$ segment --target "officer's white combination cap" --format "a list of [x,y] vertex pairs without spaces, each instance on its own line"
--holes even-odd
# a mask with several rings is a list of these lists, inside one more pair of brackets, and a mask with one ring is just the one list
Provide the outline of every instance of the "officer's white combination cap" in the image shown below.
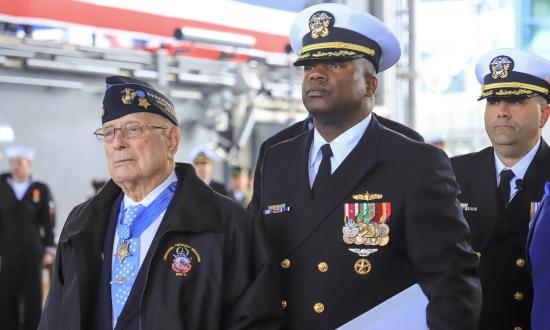
[[348,60],[363,57],[372,62],[378,72],[382,72],[396,63],[399,59],[401,54],[399,42],[395,36],[382,21],[367,13],[357,10],[341,4],[328,3],[311,6],[301,11],[295,18],[292,24],[290,33],[291,45],[294,52],[299,56],[294,66],[302,66],[310,61],[325,60]]
[[23,146],[13,146],[5,149],[5,155],[7,159],[19,158],[23,158],[31,160],[34,158],[34,150],[31,149]]
[[482,85],[479,100],[486,98],[523,97],[531,97],[539,95],[550,101],[550,84],[548,80],[550,77],[550,61],[544,58],[524,50],[511,48],[494,49],[480,57],[476,65],[476,76],[480,84]]
[[211,163],[214,161],[218,160],[218,158],[216,154],[209,148],[201,146],[197,146],[190,151],[189,156],[189,157],[193,163],[197,164],[198,163]]

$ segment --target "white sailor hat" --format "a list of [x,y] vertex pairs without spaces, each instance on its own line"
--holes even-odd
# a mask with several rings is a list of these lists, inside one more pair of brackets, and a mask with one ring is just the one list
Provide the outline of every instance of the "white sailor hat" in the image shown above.
[[5,155],[8,160],[10,159],[17,158],[23,158],[31,160],[34,158],[34,150],[31,149],[23,146],[12,146],[5,149]]
[[521,97],[531,97],[539,95],[550,101],[550,84],[547,80],[550,76],[550,61],[525,50],[509,48],[493,50],[483,55],[478,61],[476,65],[476,75],[478,80],[482,86],[481,91],[481,95],[478,100],[486,98]]
[[377,18],[365,12],[360,11],[341,4],[325,3],[311,6],[301,11],[295,18],[292,24],[290,33],[291,45],[295,53],[299,56],[294,66],[302,66],[309,61],[322,60],[332,60],[339,59],[346,60],[364,57],[372,62],[378,72],[382,72],[396,63],[399,59],[401,54],[399,42],[393,33]]
[[218,159],[217,155],[209,148],[201,146],[199,146],[192,149],[189,154],[189,157],[194,164],[199,164],[212,163]]

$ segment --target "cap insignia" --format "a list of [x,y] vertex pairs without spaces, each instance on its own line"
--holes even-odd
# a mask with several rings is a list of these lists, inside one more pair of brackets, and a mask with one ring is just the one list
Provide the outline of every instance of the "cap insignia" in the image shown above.
[[139,101],[138,106],[140,106],[146,109],[147,109],[149,105],[150,107],[150,103],[149,103],[146,98],[139,98],[138,101]]
[[329,28],[334,24],[334,17],[331,13],[324,11],[315,12],[311,17],[309,21],[309,26],[311,33],[312,39],[316,39],[319,37],[324,37],[328,36],[329,32]]
[[123,95],[121,99],[122,103],[126,104],[127,105],[131,104],[134,99],[136,95],[136,93],[133,89],[127,88],[126,88],[121,91],[121,94],[123,94]]
[[493,59],[490,64],[490,67],[493,79],[504,78],[508,77],[509,71],[513,70],[514,63],[512,59],[510,57],[506,56],[498,56]]

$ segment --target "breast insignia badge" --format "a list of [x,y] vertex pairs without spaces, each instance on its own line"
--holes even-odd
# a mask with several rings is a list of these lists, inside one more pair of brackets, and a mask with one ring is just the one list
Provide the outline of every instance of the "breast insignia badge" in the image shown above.
[[355,200],[368,201],[369,201],[381,199],[383,198],[383,195],[381,194],[372,194],[367,191],[365,194],[355,194],[351,197]]
[[177,244],[170,246],[164,255],[163,260],[167,261],[171,261],[171,269],[175,274],[177,276],[187,276],[191,271],[194,265],[201,262],[201,258],[200,255],[196,249],[187,244],[177,243]]
[[372,265],[370,261],[366,259],[360,258],[362,259],[359,259],[355,262],[354,267],[355,272],[359,275],[366,275],[370,273],[372,269]]

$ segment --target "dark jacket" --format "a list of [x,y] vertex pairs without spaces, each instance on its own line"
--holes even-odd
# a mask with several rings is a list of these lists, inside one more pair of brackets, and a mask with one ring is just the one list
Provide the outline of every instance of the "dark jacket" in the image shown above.
[[[267,329],[276,328],[280,311],[280,295],[277,275],[269,258],[265,235],[258,224],[252,220],[246,211],[232,201],[215,193],[197,177],[191,165],[179,163],[176,168],[179,184],[155,237],[144,262],[138,277],[144,272],[146,281],[139,304],[139,328],[144,329]],[[121,190],[110,180],[100,193],[90,200],[76,207],[69,216],[61,235],[50,292],[44,310],[39,329],[89,329],[96,299],[105,229],[114,202],[121,194]],[[187,276],[178,276],[172,269],[172,255],[176,244],[185,244],[193,253],[195,260]]]
[[53,239],[54,215],[52,206],[53,200],[49,189],[45,184],[37,181],[32,182],[21,201],[17,200],[14,191],[7,181],[12,176],[9,174],[2,174],[0,179],[0,256],[13,256],[17,258],[23,249],[27,252],[31,251],[36,254],[42,256],[45,246],[53,246]]
[[[329,179],[330,192],[311,198],[308,170],[309,149],[313,138],[313,131],[306,132],[291,140],[272,146],[266,153],[263,163],[261,209],[269,240],[281,265],[283,296],[287,303],[287,329],[333,329],[355,318],[414,284],[419,283],[430,302],[426,310],[429,328],[443,330],[476,328],[481,300],[481,294],[477,270],[478,260],[469,243],[469,232],[457,199],[459,191],[449,161],[444,152],[432,146],[414,141],[381,126],[374,117],[356,146]],[[389,229],[389,239],[384,246],[375,241],[372,245],[346,243],[343,236],[345,223],[350,219],[346,217],[346,202],[351,207],[356,204],[367,204],[371,209],[371,219],[384,215]],[[361,255],[356,249],[374,249]],[[366,274],[357,273],[357,265],[362,267]],[[407,329],[405,319],[402,328]]]
[[216,192],[225,196],[228,196],[228,193],[226,188],[223,184],[213,180],[211,180],[209,184],[210,187]]
[[464,215],[470,226],[473,248],[480,253],[480,276],[483,292],[483,299],[480,323],[480,329],[511,329],[518,327],[530,330],[530,312],[533,298],[531,281],[526,265],[525,249],[530,217],[531,203],[540,201],[544,191],[544,183],[550,180],[550,150],[543,140],[523,179],[523,184],[506,209],[500,210],[498,201],[494,149],[490,147],[478,152],[452,158],[451,160],[461,191],[459,198],[464,207]]
[[[271,146],[284,141],[289,140],[310,129],[310,125],[312,122],[312,118],[308,116],[307,118],[292,125],[286,128],[264,141],[260,147],[254,175],[253,194],[250,202],[247,208],[250,212],[256,215],[259,210],[260,197],[261,193],[261,180],[262,164],[266,149]],[[402,124],[380,116],[373,113],[373,117],[377,118],[381,125],[394,131],[404,135],[409,138],[420,142],[424,142],[423,137],[416,131]]]
[[[5,174],[0,176],[0,329],[16,329],[20,321],[20,314],[24,315],[23,321],[25,329],[35,329],[39,321],[42,304],[42,259],[45,247],[53,245],[54,210],[52,197],[49,188],[43,183],[35,181],[31,183],[21,200],[17,199],[13,190],[8,181],[11,175]],[[25,304],[20,304],[22,297]]]

